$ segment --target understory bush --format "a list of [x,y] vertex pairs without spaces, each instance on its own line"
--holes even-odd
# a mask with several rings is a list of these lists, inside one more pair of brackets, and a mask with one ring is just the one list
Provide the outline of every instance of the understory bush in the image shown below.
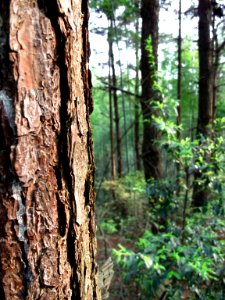
[[[225,120],[216,120],[213,137],[201,138],[201,141],[186,138],[178,140],[163,118],[154,119],[155,125],[166,131],[160,143],[167,153],[167,158],[174,163],[175,176],[169,176],[160,180],[150,180],[145,191],[149,206],[149,227],[135,243],[134,251],[120,244],[118,248],[113,250],[113,254],[122,271],[124,282],[135,285],[138,291],[137,299],[168,299],[175,300],[184,299],[221,300],[225,299],[225,203],[224,199],[225,193],[225,165],[224,156],[225,142],[222,134],[217,132],[216,127],[224,130]],[[192,196],[193,188],[196,184],[200,190],[208,188],[209,194],[207,201],[203,201],[204,205],[198,207],[194,206]],[[175,168],[179,164],[179,172]]]
[[[117,262],[123,270],[123,277],[125,282],[129,283],[133,282],[139,289],[139,297],[136,299],[169,299],[173,300],[186,299],[216,299],[221,300],[225,298],[225,245],[224,234],[225,222],[223,218],[211,213],[206,214],[196,213],[186,219],[185,240],[183,243],[181,238],[182,234],[181,229],[177,224],[172,223],[167,227],[167,231],[156,235],[148,230],[141,236],[136,243],[137,251],[132,251],[120,245],[118,249],[114,249],[113,253]],[[164,296],[166,298],[159,298]]]

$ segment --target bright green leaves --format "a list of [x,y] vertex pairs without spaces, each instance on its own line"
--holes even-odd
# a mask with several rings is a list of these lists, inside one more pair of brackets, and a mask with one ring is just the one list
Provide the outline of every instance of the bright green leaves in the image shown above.
[[192,291],[197,288],[200,295],[204,296],[207,291],[207,287],[210,283],[212,294],[216,292],[217,284],[223,277],[220,266],[224,265],[225,259],[225,242],[219,239],[219,234],[221,226],[225,227],[225,221],[221,219],[217,220],[212,216],[210,220],[206,220],[206,217],[200,214],[196,214],[187,219],[187,228],[186,243],[182,244],[180,238],[180,232],[177,227],[177,225],[170,227],[170,231],[156,235],[152,234],[150,231],[146,231],[136,244],[137,251],[131,251],[120,245],[118,250],[113,250],[117,262],[123,267],[127,282],[135,280],[139,283],[144,299],[152,299],[164,285],[169,297],[178,292],[182,294],[185,285],[186,290]]
[[120,3],[120,1],[114,0],[116,1],[106,0],[91,0],[90,3],[90,7],[95,9],[96,10],[100,12],[102,12],[110,19],[114,17],[115,10],[119,7]]
[[150,35],[149,37],[146,41],[146,45],[145,48],[148,54],[148,59],[149,67],[151,71],[152,89],[154,91],[156,100],[158,100],[162,98],[162,91],[161,87],[158,82],[158,74],[155,57],[154,50],[153,52],[152,39]]
[[[183,125],[184,135],[187,136],[193,136],[196,126],[197,119],[198,93],[198,83],[197,79],[198,73],[198,55],[197,48],[193,44],[191,40],[185,37],[182,42],[183,46],[182,53],[182,68],[181,89],[182,93],[181,102],[181,121]],[[159,81],[163,91],[165,98],[172,99],[177,99],[177,53],[170,50],[174,48],[173,39],[170,35],[169,37],[164,37],[164,42],[167,41],[167,47],[164,46],[162,58],[160,60],[160,74]]]
[[101,222],[100,226],[102,231],[103,231],[108,234],[112,234],[117,232],[116,224],[114,220],[112,219],[108,219],[106,220]]
[[142,259],[144,262],[147,269],[149,269],[153,266],[154,268],[153,264],[153,260],[152,257],[141,253],[139,255]]
[[133,2],[134,1],[122,0],[91,0],[90,3],[90,7],[95,9],[96,11],[104,13],[107,17],[109,19],[114,19],[116,10],[120,7],[122,7],[124,8],[123,12],[120,17],[123,21],[127,21],[128,22],[132,21],[132,16],[134,19],[134,15],[136,12],[137,8]]

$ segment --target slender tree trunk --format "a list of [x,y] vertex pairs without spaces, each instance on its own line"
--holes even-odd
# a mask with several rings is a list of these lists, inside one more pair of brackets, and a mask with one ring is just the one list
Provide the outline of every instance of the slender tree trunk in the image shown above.
[[88,39],[88,14],[87,1],[79,1],[54,0],[50,1],[2,0],[0,4],[0,34],[1,42],[0,53],[1,75],[0,98],[0,135],[1,139],[0,150],[0,298],[12,300],[17,299],[73,299],[88,300],[101,298],[97,286],[95,255],[96,249],[95,235],[93,179],[94,175],[93,153],[89,115],[92,109],[88,65],[89,50]]
[[[182,11],[181,0],[179,0],[179,24],[178,41],[177,45],[178,49],[178,67],[177,72],[178,70],[177,79],[177,98],[179,102],[177,110],[177,125],[180,126],[181,124],[181,95],[182,89],[181,91],[182,85],[181,86],[182,72],[182,30],[181,17]],[[181,132],[178,128],[177,133],[177,137],[179,141],[181,138]]]
[[213,106],[212,119],[215,120],[216,116],[217,98],[217,82],[219,63],[220,57],[218,51],[217,52],[218,47],[218,43],[217,32],[215,22],[215,15],[213,15],[212,20],[212,26],[213,44],[213,52],[212,56],[213,62],[213,100]]
[[219,43],[218,34],[218,24],[216,21],[216,19],[224,17],[223,14],[223,5],[215,1],[211,1],[212,9],[212,41],[213,47],[212,45],[213,51],[212,57],[213,61],[213,90],[213,111],[212,116],[213,122],[216,118],[217,112],[217,98],[218,90],[219,72],[221,53],[224,50],[225,46],[225,40]]
[[112,180],[114,180],[116,176],[116,166],[114,148],[114,138],[113,121],[113,108],[112,95],[111,78],[111,72],[110,55],[109,58],[109,73],[108,77],[109,87],[108,89],[109,93],[109,115],[110,121],[109,119],[110,125],[110,139],[111,163],[111,172]]
[[212,22],[212,29],[213,51],[213,55],[212,53],[213,61],[213,84],[213,104],[212,111],[213,109],[212,116],[213,122],[216,118],[217,112],[217,102],[218,90],[219,72],[220,62],[221,52],[225,47],[225,40],[220,44],[219,44],[217,32],[218,29],[216,25],[216,17],[215,13],[213,13]]
[[[119,177],[123,176],[122,175],[122,142],[120,128],[120,117],[119,113],[118,102],[117,89],[113,89],[113,99],[115,115],[116,140],[117,145],[117,148],[116,146],[117,152],[117,172]],[[111,64],[112,74],[112,85],[113,87],[117,87],[117,83],[116,76],[114,59],[113,44],[112,38],[109,33],[108,39],[109,47],[109,55]],[[110,29],[111,33],[113,29],[113,22],[114,21],[110,20]]]
[[[177,78],[177,98],[179,102],[178,104],[177,111],[177,127],[178,125],[177,134],[177,140],[180,141],[181,141],[181,131],[179,127],[181,124],[181,108],[182,110],[181,103],[182,83],[181,78],[182,80],[182,21],[181,23],[182,9],[181,0],[179,0],[179,13],[178,11],[179,16],[178,19],[179,23],[177,47],[178,47],[178,59]],[[180,163],[179,160],[176,164],[177,172],[177,196],[179,196],[180,192]]]
[[[150,102],[152,100],[160,100],[154,87],[154,81],[157,77],[157,72],[158,34],[159,3],[159,0],[142,0],[141,14],[142,20],[141,55],[141,65],[142,87],[142,97],[141,102],[143,118],[143,141],[142,154],[145,176],[146,180],[153,178],[158,179],[163,176],[162,161],[161,153],[159,147],[156,146],[155,141],[159,139],[160,134],[155,126],[151,124],[150,119],[151,115],[155,113],[152,108]],[[149,65],[148,53],[146,49],[146,40],[151,36],[153,54],[155,59],[155,64]]]
[[[212,13],[211,0],[199,0],[198,12],[199,16],[199,39],[198,43],[199,51],[199,99],[198,114],[197,135],[205,138],[211,136],[213,117],[213,75],[212,52],[212,43],[210,35],[211,17]],[[193,197],[193,205],[197,207],[202,206],[207,203],[210,193],[209,187],[205,184],[203,185],[199,183],[203,175],[200,172],[196,174],[195,179],[197,183],[194,184]],[[205,156],[204,158],[205,162],[211,158]]]
[[[121,163],[121,172],[120,176],[126,172],[129,173],[130,166],[129,165],[128,143],[128,138],[127,134],[123,134],[123,139],[121,133],[120,138],[120,144],[121,160],[120,165]],[[115,8],[112,13],[111,26],[114,37],[119,55],[117,65],[118,63],[119,71],[119,86],[122,91],[123,89],[123,75],[121,59],[120,55],[119,40],[119,33],[117,27],[115,16]],[[127,118],[126,113],[127,115],[126,108],[124,95],[122,92],[121,97],[121,103],[122,105],[121,114],[119,114],[119,119],[120,121],[120,116],[122,116],[121,121],[123,120],[123,131],[127,133]],[[115,64],[113,63],[115,78],[115,84],[117,83],[115,69]],[[122,148],[124,145],[124,160],[123,162],[122,153]],[[114,60],[114,53],[113,55],[113,62]],[[116,94],[117,96],[117,90],[115,90]],[[119,165],[118,163],[118,167],[120,167]]]
[[[141,162],[140,143],[140,131],[139,127],[140,123],[139,124],[140,114],[139,112],[140,108],[139,99],[135,99],[134,109],[135,113],[134,130],[134,136],[135,152],[136,164],[136,168],[137,170],[141,170]],[[139,87],[140,83],[139,76],[139,53],[140,43],[139,39],[136,39],[135,44],[135,54],[136,60],[135,79],[135,95],[139,95]],[[137,17],[135,23],[135,29],[136,33],[139,33],[139,17],[138,2],[136,3],[137,9]]]

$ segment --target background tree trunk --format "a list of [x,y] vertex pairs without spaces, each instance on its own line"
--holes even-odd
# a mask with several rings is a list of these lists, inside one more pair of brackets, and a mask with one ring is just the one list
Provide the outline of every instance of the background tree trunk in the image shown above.
[[113,181],[116,177],[116,163],[115,159],[114,138],[114,130],[113,122],[114,124],[113,117],[113,103],[112,99],[113,93],[111,85],[111,69],[110,56],[109,59],[109,72],[108,76],[109,88],[108,86],[109,94],[108,92],[109,98],[109,111],[110,135],[110,153],[111,171],[111,177]]
[[[178,125],[177,134],[177,139],[180,143],[182,137],[181,134],[181,129],[180,127],[182,123],[182,72],[182,5],[181,0],[179,0],[178,19],[178,29],[177,50],[177,56],[178,54],[177,61],[177,98],[179,102],[177,108],[177,127]],[[176,182],[177,184],[177,196],[179,196],[180,192],[180,163],[179,160],[176,164],[177,178]]]
[[[211,135],[213,120],[213,75],[212,52],[212,41],[210,36],[210,32],[212,12],[211,0],[199,0],[198,12],[199,18],[199,24],[198,28],[199,34],[198,48],[199,54],[199,93],[197,135],[200,138],[202,135],[205,139]],[[207,203],[210,195],[209,187],[205,184],[200,184],[201,177],[205,175],[200,172],[196,172],[195,177],[196,183],[194,184],[193,195],[193,205],[196,207],[202,206]],[[211,158],[205,155],[204,160],[207,161]]]
[[110,24],[108,37],[109,51],[109,56],[110,64],[112,72],[111,82],[109,84],[114,87],[115,87],[112,91],[112,93],[114,108],[115,124],[116,142],[117,164],[117,173],[120,178],[122,175],[122,143],[120,127],[120,116],[118,104],[117,87],[117,82],[115,68],[114,56],[113,45],[113,20],[111,19],[109,20]]
[[[159,133],[156,127],[150,123],[150,119],[151,115],[155,113],[152,108],[150,104],[150,100],[158,100],[159,96],[154,88],[154,81],[157,76],[157,64],[158,42],[158,30],[159,8],[159,0],[142,0],[141,14],[142,20],[141,55],[141,66],[142,88],[142,97],[141,102],[143,118],[144,122],[143,127],[143,146],[142,153],[145,176],[146,180],[152,178],[158,179],[162,177],[162,161],[161,154],[159,149],[154,142],[159,139]],[[155,63],[154,66],[149,64],[148,53],[146,49],[146,40],[151,36],[153,54],[155,59]]]
[[[140,42],[139,38],[136,38],[135,43],[135,58],[136,62],[135,65],[135,93],[134,114],[134,138],[136,167],[137,170],[141,170],[141,161],[140,132],[140,111],[139,113],[140,107],[139,109],[140,104],[139,100],[137,97],[139,94],[140,79],[139,78],[139,56]],[[136,9],[136,13],[135,28],[136,33],[139,33],[139,5],[137,1],[135,5]]]
[[211,0],[200,0],[198,9],[199,19],[199,39],[198,43],[199,49],[199,104],[198,121],[198,125],[197,129],[199,134],[202,134],[207,137],[212,129],[208,126],[212,124],[213,100],[213,85],[212,78],[213,80],[212,55],[212,41],[210,35],[210,30],[212,13]]
[[38,1],[1,0],[0,5],[0,36],[1,40],[0,57],[1,70],[0,93],[0,136],[1,140],[0,151],[0,299],[101,299],[97,287],[97,280],[95,258],[96,247],[95,236],[93,179],[94,175],[93,154],[89,114],[92,110],[88,64],[89,51],[88,38],[88,12],[87,1],[68,1],[64,0]]
[[[177,109],[177,125],[180,126],[182,122],[181,121],[181,109],[182,109],[181,105],[182,87],[181,83],[182,75],[182,26],[182,20],[181,22],[182,15],[182,11],[181,0],[179,0],[178,20],[179,24],[178,25],[179,27],[178,32],[177,51],[178,56],[177,61],[178,66],[177,67],[177,98],[179,102]],[[181,131],[179,128],[177,131],[177,138],[180,142],[181,138]],[[178,167],[178,174],[179,172],[179,165]]]

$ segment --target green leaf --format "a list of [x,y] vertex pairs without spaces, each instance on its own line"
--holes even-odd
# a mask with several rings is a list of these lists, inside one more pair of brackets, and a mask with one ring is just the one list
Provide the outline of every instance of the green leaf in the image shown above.
[[153,264],[153,260],[151,256],[143,255],[145,254],[140,253],[140,256],[144,262],[147,269],[150,269]]
[[167,275],[168,280],[169,279],[173,279],[174,278],[179,280],[183,278],[182,277],[177,271],[173,270],[169,271],[169,273]]

